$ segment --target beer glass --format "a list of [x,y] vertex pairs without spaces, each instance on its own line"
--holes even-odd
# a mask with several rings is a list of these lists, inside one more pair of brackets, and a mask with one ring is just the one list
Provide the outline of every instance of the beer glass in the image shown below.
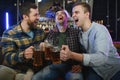
[[52,50],[52,58],[51,59],[53,64],[60,64],[61,63],[60,56],[60,47],[56,46],[54,46]]
[[45,53],[40,49],[39,45],[35,44],[34,47],[33,60],[34,58],[33,63],[33,65],[36,67],[42,66],[43,62],[43,56],[41,56]]
[[46,41],[45,44],[45,59],[47,60],[51,60],[52,51],[52,47],[53,49],[52,43]]

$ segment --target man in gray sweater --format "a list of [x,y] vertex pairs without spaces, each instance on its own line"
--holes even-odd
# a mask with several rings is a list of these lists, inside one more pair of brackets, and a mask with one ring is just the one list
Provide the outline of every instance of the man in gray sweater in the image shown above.
[[62,49],[60,53],[60,56],[61,60],[65,61],[69,59],[72,59],[77,61],[82,62],[85,67],[84,68],[86,69],[84,73],[85,77],[85,80],[120,80],[120,57],[117,52],[116,48],[114,46],[110,35],[108,31],[105,26],[102,25],[94,22],[91,22],[90,18],[91,14],[90,15],[91,11],[90,6],[86,3],[77,3],[73,6],[72,15],[72,16],[75,22],[75,25],[81,28],[81,32],[79,34],[80,37],[79,40],[83,46],[86,50],[86,53],[78,54],[75,52],[71,51],[67,45],[62,45]]

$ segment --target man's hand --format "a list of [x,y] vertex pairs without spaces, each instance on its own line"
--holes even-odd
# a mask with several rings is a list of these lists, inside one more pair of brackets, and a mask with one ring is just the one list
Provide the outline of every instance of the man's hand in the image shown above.
[[40,46],[40,50],[43,51],[45,51],[45,42],[41,42],[39,46]]
[[33,52],[34,48],[33,46],[28,47],[30,48],[25,49],[24,53],[24,57],[27,59],[29,59],[33,58],[33,54],[34,50]]
[[66,61],[71,58],[71,52],[68,46],[66,45],[62,45],[62,49],[61,47],[62,50],[60,52],[60,59],[64,61]]
[[71,71],[74,73],[79,72],[81,72],[82,68],[80,65],[74,65],[73,64],[72,69]]

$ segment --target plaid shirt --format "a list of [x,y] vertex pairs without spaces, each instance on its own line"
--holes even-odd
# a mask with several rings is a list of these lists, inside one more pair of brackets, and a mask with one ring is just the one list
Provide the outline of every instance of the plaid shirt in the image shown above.
[[[73,28],[67,28],[66,33],[65,31],[66,35],[65,43],[67,43],[64,45],[68,45],[71,51],[79,53],[81,52],[85,52],[84,48],[82,46],[79,42],[78,33],[79,35],[79,29]],[[52,31],[54,30],[50,31],[50,32],[47,37],[47,39],[51,39],[53,41],[53,45],[57,45],[59,40],[59,36],[60,32],[56,31]],[[73,60],[69,60],[66,62],[64,62],[71,65],[72,63],[72,65],[75,64],[79,64],[79,62]],[[72,62],[71,63],[71,61],[72,61]]]
[[45,35],[43,31],[39,29],[35,29],[31,31],[34,33],[34,37],[32,38],[23,31],[21,25],[16,25],[18,26],[15,26],[12,28],[8,30],[4,31],[2,38],[2,53],[4,57],[4,64],[10,66],[10,67],[14,67],[15,65],[19,63],[23,63],[24,62],[24,58],[23,53],[25,49],[33,45],[34,44],[39,43],[44,40]]
[[[74,28],[67,28],[66,33],[65,31],[66,35],[66,39],[65,42],[66,44],[64,45],[68,45],[71,51],[76,52],[81,52],[79,40],[78,36],[79,32],[79,30]],[[50,32],[47,37],[47,39],[52,39],[53,41],[53,45],[57,45],[59,40],[59,36],[60,32],[54,31],[50,31]]]

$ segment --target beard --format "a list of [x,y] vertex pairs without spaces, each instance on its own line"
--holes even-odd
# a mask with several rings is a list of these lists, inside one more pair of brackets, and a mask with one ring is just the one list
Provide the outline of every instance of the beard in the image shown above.
[[33,22],[29,19],[27,23],[28,23],[30,30],[33,30],[37,28],[37,23],[35,22]]

